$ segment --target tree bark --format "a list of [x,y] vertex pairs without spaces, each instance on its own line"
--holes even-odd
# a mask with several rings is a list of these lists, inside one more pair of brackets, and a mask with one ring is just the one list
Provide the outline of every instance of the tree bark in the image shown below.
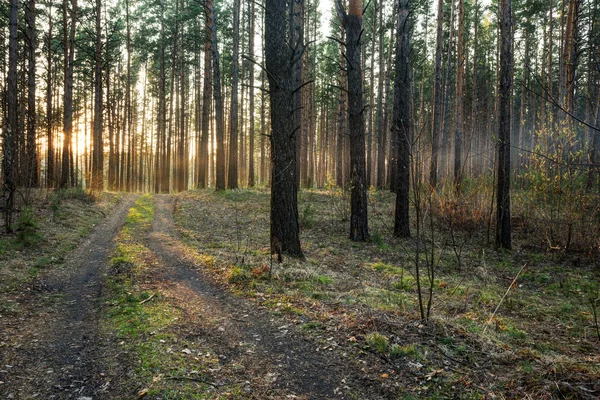
[[102,61],[101,22],[101,10],[102,4],[101,0],[96,0],[95,19],[96,36],[95,40],[94,73],[95,90],[94,93],[95,97],[94,102],[93,149],[92,178],[92,189],[99,192],[103,190],[103,139],[102,135],[103,123],[103,96],[102,73]]
[[67,18],[68,10],[68,0],[63,0],[63,16],[64,64],[63,68],[64,76],[64,90],[63,123],[64,137],[62,153],[61,180],[60,186],[63,188],[70,184],[70,165],[72,158],[72,135],[73,123],[72,119],[73,109],[73,72],[74,48],[77,8],[77,0],[72,0],[71,21],[70,32]]
[[365,241],[369,239],[365,158],[365,131],[361,55],[361,41],[363,18],[362,0],[350,0],[347,14],[343,9],[340,0],[336,3],[340,17],[346,31],[346,38],[345,42],[348,76],[348,102],[350,149],[351,202],[350,231],[349,238],[354,241]]
[[19,0],[10,0],[9,25],[9,60],[7,80],[7,122],[3,131],[3,157],[2,161],[3,175],[3,194],[6,199],[4,205],[4,220],[6,232],[12,232],[12,221],[14,205],[14,194],[16,189],[15,174],[15,156],[16,150],[15,146],[18,135],[18,107],[17,92],[18,88],[17,81],[17,54],[18,40],[17,42]]
[[438,0],[437,30],[436,39],[435,70],[433,116],[431,140],[431,152],[430,177],[430,184],[432,187],[436,187],[438,182],[438,153],[440,145],[440,136],[442,112],[441,79],[442,41],[443,15],[443,4],[444,0]]
[[398,139],[398,159],[396,193],[395,216],[394,235],[400,237],[410,237],[409,208],[410,166],[411,138],[410,103],[410,66],[409,57],[410,47],[409,42],[410,38],[409,19],[409,0],[398,0],[398,26],[396,44],[396,55],[394,89],[394,105],[392,129]]
[[465,9],[464,0],[458,0],[458,26],[457,51],[458,55],[457,70],[456,95],[456,127],[454,149],[454,183],[457,193],[460,193],[463,179],[462,152],[465,114],[463,100],[465,63],[464,28]]
[[232,87],[231,100],[230,123],[229,158],[228,178],[227,187],[230,189],[238,189],[238,124],[239,120],[238,105],[239,60],[240,16],[240,0],[234,0],[233,5],[233,48],[232,71]]
[[279,256],[283,253],[295,257],[304,258],[300,245],[298,217],[296,173],[296,143],[297,137],[294,133],[295,121],[293,110],[293,97],[294,85],[292,73],[298,60],[293,58],[293,51],[288,45],[289,36],[286,24],[288,13],[286,0],[266,0],[265,33],[265,45],[266,67],[269,79],[269,86],[271,118],[271,154],[272,164],[271,219],[270,231],[271,241],[271,250]]
[[499,6],[500,38],[500,71],[499,81],[500,85],[498,93],[499,98],[498,109],[498,135],[497,146],[498,150],[497,179],[497,204],[496,227],[496,245],[507,249],[511,248],[510,194],[510,130],[511,113],[510,102],[512,82],[511,71],[512,58],[511,49],[511,0],[500,0]]
[[53,114],[53,65],[52,37],[53,27],[52,8],[52,3],[48,1],[48,27],[47,48],[48,52],[46,56],[47,62],[47,76],[46,97],[47,149],[46,180],[46,184],[48,188],[54,187],[55,182],[54,178],[55,170],[55,157],[53,130],[54,121]]
[[225,190],[225,160],[224,137],[224,111],[221,86],[219,54],[217,43],[217,27],[214,9],[214,0],[208,0],[206,4],[208,12],[209,25],[211,33],[211,47],[213,62],[213,84],[215,107],[216,131],[216,182],[215,186],[216,190]]
[[36,56],[37,34],[35,25],[36,15],[36,0],[29,0],[26,10],[28,49],[28,88],[27,111],[27,141],[26,146],[27,160],[26,175],[27,173],[26,184],[29,187],[38,187],[38,173],[36,135],[37,124],[36,103]]

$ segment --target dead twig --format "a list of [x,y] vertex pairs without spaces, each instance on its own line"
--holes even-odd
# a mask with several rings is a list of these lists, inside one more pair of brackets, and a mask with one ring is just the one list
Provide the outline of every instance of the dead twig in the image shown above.
[[147,298],[143,300],[139,303],[140,305],[145,303],[149,301],[153,298],[154,298],[155,294],[153,294]]
[[167,377],[164,379],[171,380],[178,380],[191,381],[203,383],[214,387],[217,388],[224,385],[214,384],[216,383],[214,383],[201,378],[190,377],[180,376],[169,376],[171,377]]
[[526,262],[521,268],[507,289],[505,293],[489,319],[486,323],[482,333],[483,336],[485,334],[488,327],[492,321],[495,315],[503,301],[508,294],[518,278],[520,274],[523,270],[528,264],[528,262]]

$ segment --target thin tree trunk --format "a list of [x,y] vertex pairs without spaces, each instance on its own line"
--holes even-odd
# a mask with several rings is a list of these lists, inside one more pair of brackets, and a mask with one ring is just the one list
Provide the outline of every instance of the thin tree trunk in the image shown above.
[[238,124],[239,120],[238,103],[239,62],[240,18],[240,0],[234,0],[233,7],[233,49],[232,72],[232,86],[231,101],[230,124],[229,158],[228,179],[227,187],[230,189],[238,189]]
[[431,140],[431,152],[430,177],[430,185],[436,188],[438,181],[438,153],[440,145],[440,137],[442,113],[441,78],[442,43],[443,13],[443,4],[444,0],[438,0],[437,30],[436,39],[435,68],[433,118]]
[[511,0],[500,0],[499,8],[500,30],[500,71],[499,104],[499,118],[497,147],[498,149],[497,186],[496,246],[511,249],[510,193],[510,116],[511,112],[510,103],[512,80],[510,72],[512,63],[511,44]]
[[365,241],[369,239],[367,209],[367,197],[365,155],[365,132],[361,59],[361,47],[360,38],[362,34],[363,12],[363,5],[362,0],[350,0],[347,14],[343,9],[340,1],[336,3],[339,16],[346,30],[346,39],[345,43],[348,75],[348,102],[350,149],[351,202],[350,229],[349,238],[354,241]]
[[14,205],[14,194],[16,189],[15,174],[15,156],[16,152],[15,145],[18,134],[18,107],[17,92],[18,88],[17,81],[17,51],[18,43],[17,39],[18,23],[18,16],[19,0],[10,0],[9,29],[9,57],[7,83],[7,122],[3,131],[3,157],[2,161],[3,177],[3,194],[6,198],[4,208],[4,220],[6,232],[12,232],[12,221]]
[[464,0],[458,0],[458,24],[457,51],[458,55],[457,70],[456,95],[456,127],[454,149],[454,184],[457,192],[460,193],[463,179],[462,162],[462,144],[464,129],[464,121],[465,117],[463,99],[465,65],[464,26],[465,11]]
[[103,120],[103,96],[102,73],[102,62],[101,21],[101,10],[102,4],[101,0],[96,0],[95,19],[96,36],[95,41],[95,54],[94,59],[95,65],[94,70],[95,88],[94,111],[93,151],[92,176],[92,189],[99,192],[103,190],[103,142],[102,138]]
[[72,135],[73,123],[72,119],[73,109],[72,99],[73,93],[73,70],[74,50],[75,28],[77,9],[77,0],[72,0],[71,20],[70,33],[68,33],[69,26],[67,21],[68,5],[67,0],[63,0],[63,29],[64,51],[64,98],[63,115],[64,137],[62,153],[61,180],[60,186],[64,188],[70,184],[70,164],[72,157]]
[[211,33],[211,47],[213,62],[213,82],[215,106],[216,132],[216,145],[217,149],[216,160],[216,182],[215,186],[216,190],[225,190],[225,160],[224,137],[224,112],[221,85],[219,58],[219,53],[217,43],[217,28],[216,19],[214,11],[214,0],[208,0],[206,5],[208,12],[209,25]]
[[396,45],[396,55],[394,89],[394,106],[392,128],[398,139],[398,161],[394,235],[400,237],[410,237],[409,210],[410,166],[411,123],[410,112],[410,70],[409,53],[410,49],[409,40],[410,31],[409,26],[409,0],[398,0],[398,27]]
[[35,25],[36,7],[36,0],[29,0],[26,10],[28,49],[28,84],[27,115],[27,141],[26,145],[27,161],[26,173],[27,177],[26,185],[29,187],[38,187],[38,170],[36,136],[37,123],[36,104],[36,56],[37,34]]
[[47,147],[46,181],[47,188],[53,188],[55,183],[54,177],[55,173],[55,155],[53,131],[54,126],[53,109],[53,95],[52,91],[53,79],[53,67],[52,36],[53,29],[52,6],[52,2],[48,2],[48,35],[47,46],[48,52],[46,57],[47,59],[47,76],[46,99]]
[[248,22],[249,40],[248,55],[250,62],[248,63],[249,85],[249,108],[250,122],[248,135],[249,139],[249,149],[248,184],[249,187],[254,187],[255,183],[255,168],[254,164],[255,156],[254,158],[255,138],[254,125],[255,121],[254,114],[255,110],[254,107],[254,33],[255,6],[253,0],[248,0]]

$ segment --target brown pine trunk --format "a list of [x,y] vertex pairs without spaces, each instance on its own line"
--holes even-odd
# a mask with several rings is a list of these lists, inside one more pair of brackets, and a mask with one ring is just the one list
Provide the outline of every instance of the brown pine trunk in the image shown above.
[[499,8],[500,30],[500,62],[499,81],[500,85],[498,93],[499,98],[498,109],[498,133],[497,146],[498,150],[497,179],[497,204],[496,227],[496,245],[507,249],[511,248],[510,194],[510,128],[511,114],[510,103],[512,80],[510,72],[512,63],[511,44],[511,0],[500,0]]
[[456,124],[454,156],[454,184],[458,193],[460,193],[463,179],[462,162],[462,144],[464,129],[464,120],[465,120],[463,99],[465,62],[464,33],[464,21],[465,13],[464,0],[458,0],[458,21],[457,54],[458,58],[457,67],[456,98]]
[[249,114],[250,118],[248,135],[249,139],[249,151],[248,180],[248,187],[254,187],[255,183],[255,159],[254,155],[255,147],[255,136],[254,125],[255,121],[254,114],[255,111],[254,98],[254,27],[255,9],[253,0],[248,0],[248,27],[249,39],[248,52],[249,62],[247,63],[248,67],[249,83]]
[[219,53],[217,43],[217,30],[216,19],[214,9],[214,0],[208,0],[206,4],[208,12],[209,26],[211,33],[211,47],[213,63],[213,83],[215,107],[216,133],[216,182],[215,186],[216,190],[225,190],[225,160],[224,137],[224,111],[221,86],[220,70]]
[[266,0],[265,33],[265,45],[266,69],[268,70],[271,118],[271,154],[272,164],[271,219],[270,231],[271,243],[271,251],[281,256],[281,252],[294,257],[304,257],[300,246],[298,216],[297,197],[298,187],[296,181],[296,143],[297,137],[294,133],[295,123],[293,116],[293,100],[294,82],[290,72],[295,66],[292,62],[298,62],[288,44],[290,39],[286,24],[288,13],[285,0]]
[[92,185],[92,189],[99,192],[103,190],[103,141],[102,137],[103,121],[103,96],[102,73],[102,64],[101,21],[101,10],[102,4],[101,0],[96,0],[95,7],[95,25],[96,31],[94,64],[94,79],[95,85],[93,139]]
[[28,56],[28,79],[27,83],[28,87],[27,110],[27,140],[26,144],[27,164],[25,172],[27,173],[26,182],[26,187],[37,187],[39,182],[38,179],[38,168],[36,137],[37,119],[35,98],[36,86],[36,45],[37,43],[35,21],[36,9],[36,0],[29,0],[26,10],[28,49],[27,48]]
[[396,55],[394,89],[394,103],[392,127],[398,142],[398,156],[394,235],[400,237],[410,237],[409,208],[410,166],[411,138],[410,103],[410,70],[409,53],[410,49],[409,40],[410,31],[409,26],[409,0],[398,0],[398,27],[396,43]]
[[379,43],[379,67],[378,90],[378,99],[376,119],[377,123],[377,162],[376,187],[382,190],[385,186],[385,180],[386,176],[385,169],[386,145],[387,141],[387,133],[384,128],[384,114],[383,110],[384,106],[384,79],[388,76],[388,72],[385,70],[384,55],[384,39],[385,29],[383,29],[383,3],[381,3],[379,11],[380,28]]
[[63,121],[64,137],[62,153],[61,179],[60,186],[64,188],[70,185],[70,166],[72,158],[72,135],[73,123],[72,119],[73,111],[73,103],[72,99],[73,93],[73,69],[74,51],[75,29],[77,10],[77,5],[76,0],[72,0],[71,20],[70,33],[69,29],[67,16],[68,8],[67,0],[63,0],[63,29],[64,51],[64,94]]
[[48,20],[49,18],[47,45],[48,52],[46,56],[47,62],[47,76],[46,99],[47,147],[46,183],[47,187],[50,188],[54,187],[55,182],[54,178],[55,170],[55,155],[53,131],[54,126],[53,109],[53,94],[52,90],[53,80],[53,65],[52,38],[53,32],[52,3],[48,1]]
[[339,2],[337,3],[339,16],[346,30],[346,51],[348,78],[348,125],[350,144],[350,167],[351,189],[350,239],[354,241],[365,241],[369,239],[368,223],[366,175],[365,160],[365,126],[364,115],[360,36],[362,35],[363,11],[363,5],[362,0],[350,0],[347,14],[342,8]]
[[[211,110],[212,92],[212,57],[210,36],[207,33],[204,46],[204,79],[203,86],[202,109],[202,121],[199,158],[199,169],[197,186],[200,188],[205,188],[208,186],[209,146],[209,134]],[[208,33],[211,33],[210,30],[209,16],[207,14],[206,28]]]
[[19,133],[18,119],[17,80],[17,51],[18,43],[17,39],[18,25],[18,16],[19,0],[10,0],[9,28],[9,60],[7,80],[7,121],[3,130],[3,157],[2,161],[3,177],[3,196],[5,196],[4,211],[4,220],[6,232],[12,232],[12,223],[14,204],[14,196],[16,188],[15,177],[16,139]]
[[[163,163],[164,159],[166,124],[166,87],[165,64],[165,44],[164,17],[161,7],[161,26],[159,44],[159,63],[158,86],[158,108],[155,158],[154,167],[154,193],[161,193],[164,189],[164,185],[163,178],[166,167]],[[121,172],[122,175],[122,167]]]
[[436,39],[435,70],[433,116],[431,139],[431,153],[430,176],[430,185],[436,188],[438,181],[438,155],[440,144],[440,137],[442,113],[441,78],[442,43],[443,13],[443,4],[444,0],[438,0],[437,30]]
[[238,109],[238,93],[239,71],[239,65],[240,11],[240,0],[234,0],[233,7],[233,49],[232,72],[232,87],[231,100],[230,123],[229,158],[228,178],[227,187],[230,189],[238,189],[238,124],[239,120]]

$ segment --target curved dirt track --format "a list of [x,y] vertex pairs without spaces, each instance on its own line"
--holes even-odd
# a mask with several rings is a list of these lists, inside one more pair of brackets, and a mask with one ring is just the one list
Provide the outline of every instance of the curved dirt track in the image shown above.
[[99,334],[97,323],[101,306],[99,302],[102,292],[103,279],[114,244],[114,239],[123,224],[128,211],[136,197],[128,195],[118,204],[110,215],[99,224],[76,249],[67,255],[63,265],[47,272],[38,279],[37,289],[24,294],[20,301],[23,306],[17,321],[3,321],[0,333],[15,340],[11,349],[0,356],[0,380],[5,381],[0,387],[0,398],[5,399],[83,399],[106,392],[112,383],[97,361],[104,358],[103,341]]
[[[262,376],[271,380],[272,389],[282,396],[299,396],[295,398],[322,399],[344,399],[347,386],[354,379],[348,375],[347,360],[342,360],[334,353],[323,353],[316,350],[318,344],[306,339],[291,326],[245,299],[233,296],[230,292],[220,287],[203,274],[188,255],[180,240],[173,221],[173,196],[155,196],[155,217],[149,239],[148,246],[158,258],[160,263],[169,269],[165,271],[165,279],[171,280],[180,293],[186,293],[186,300],[199,306],[201,313],[200,319],[210,319],[219,322],[209,327],[208,339],[225,352],[227,357],[243,365],[245,370],[243,374],[249,379]],[[360,393],[362,398],[377,399],[376,393]],[[357,385],[354,381],[353,395],[357,395]]]
[[[158,195],[154,197],[155,215],[150,231],[138,240],[146,244],[154,264],[152,284],[166,289],[166,298],[191,317],[185,333],[211,348],[219,350],[222,365],[235,371],[230,381],[218,385],[216,397],[231,384],[244,383],[248,399],[385,399],[370,382],[363,381],[357,369],[338,353],[318,351],[320,344],[300,333],[297,327],[247,299],[236,296],[212,280],[202,269],[190,248],[184,245],[173,221],[174,196]],[[128,211],[137,196],[126,196],[110,215],[74,250],[66,257],[64,265],[51,270],[39,278],[39,288],[24,295],[21,301],[25,306],[19,318],[0,327],[0,335],[19,337],[11,351],[0,354],[0,399],[76,399],[81,400],[135,398],[139,387],[126,387],[135,383],[133,360],[137,357],[121,349],[114,336],[103,331],[99,325],[103,315],[103,290],[110,257],[115,245],[115,238],[124,223]]]

